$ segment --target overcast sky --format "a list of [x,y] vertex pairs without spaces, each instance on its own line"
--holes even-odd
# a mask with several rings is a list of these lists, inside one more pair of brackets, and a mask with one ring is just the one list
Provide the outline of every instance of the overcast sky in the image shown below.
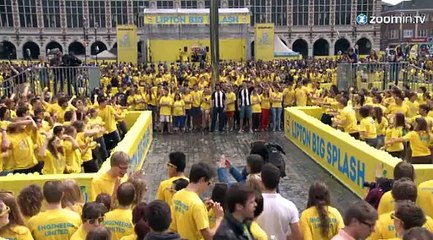
[[383,2],[386,2],[394,5],[399,3],[403,1],[404,0],[383,0]]

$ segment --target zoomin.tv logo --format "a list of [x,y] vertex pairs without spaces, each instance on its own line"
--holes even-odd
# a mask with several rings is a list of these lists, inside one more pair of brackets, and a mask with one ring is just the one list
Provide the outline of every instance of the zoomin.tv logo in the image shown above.
[[424,24],[426,19],[426,16],[395,16],[372,16],[368,17],[367,15],[363,14],[359,14],[356,18],[356,22],[358,25],[375,24],[414,24],[412,23],[419,24]]

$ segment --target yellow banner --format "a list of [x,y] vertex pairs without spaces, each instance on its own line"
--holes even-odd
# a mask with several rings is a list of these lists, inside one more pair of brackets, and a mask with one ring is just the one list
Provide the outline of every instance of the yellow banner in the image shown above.
[[130,63],[137,64],[138,55],[137,36],[137,27],[134,25],[120,25],[118,26],[117,27],[117,58],[118,62],[126,62]]
[[[316,162],[348,188],[360,197],[364,198],[368,190],[364,185],[365,182],[373,182],[378,177],[393,178],[392,174],[394,167],[401,159],[395,158],[384,151],[376,149],[368,145],[364,142],[354,139],[349,135],[322,123],[318,118],[324,111],[319,107],[292,108],[285,108],[285,136],[293,143]],[[433,175],[433,166],[430,164],[419,164],[414,165],[417,184],[431,179]]]
[[[202,15],[198,14],[188,15],[182,15],[148,15],[144,17],[144,24],[161,24],[165,25],[174,24],[184,24],[182,25],[191,24],[210,24],[209,15]],[[250,16],[246,14],[230,14],[228,15],[224,14],[219,16],[219,24],[250,24]]]
[[254,47],[255,51],[255,60],[260,60],[269,61],[274,59],[274,24],[256,24],[255,29],[255,43]]

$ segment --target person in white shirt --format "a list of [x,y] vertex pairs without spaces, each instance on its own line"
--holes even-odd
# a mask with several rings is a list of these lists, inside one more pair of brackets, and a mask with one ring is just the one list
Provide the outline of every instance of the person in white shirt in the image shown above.
[[287,239],[289,235],[294,240],[302,240],[301,232],[299,222],[299,212],[294,203],[284,198],[276,191],[280,180],[280,170],[272,164],[265,164],[262,169],[261,174],[261,178],[265,189],[262,194],[264,201],[264,208],[262,214],[258,217],[257,222],[268,235],[269,239],[276,239],[280,240]]

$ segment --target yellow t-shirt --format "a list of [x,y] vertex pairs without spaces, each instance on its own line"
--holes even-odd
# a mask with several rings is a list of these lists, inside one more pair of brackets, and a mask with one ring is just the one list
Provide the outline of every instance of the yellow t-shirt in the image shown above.
[[252,112],[255,113],[261,113],[261,103],[260,105],[261,99],[259,95],[254,95],[250,98],[252,98]]
[[283,94],[279,92],[275,92],[271,94],[272,109],[273,108],[282,108]]
[[[8,136],[11,146],[11,154],[8,159],[13,159],[14,163],[12,167],[15,169],[26,169],[30,168],[34,166],[38,163],[34,151],[35,146],[32,138],[27,131],[11,134]],[[7,164],[5,164],[5,168],[8,168]],[[8,170],[10,169],[5,169]]]
[[169,104],[169,106],[160,106],[160,115],[163,116],[170,116],[171,114],[171,107],[173,104],[173,99],[169,96],[162,96],[160,99],[159,103],[162,104]]
[[375,123],[377,134],[378,135],[385,135],[386,129],[388,126],[388,120],[384,117],[382,117],[381,122],[382,123],[378,123],[377,119],[376,121],[375,119]]
[[400,105],[400,106],[394,103],[394,104],[389,105],[385,113],[388,114],[392,114],[401,113],[407,117],[408,116],[409,108],[406,104],[402,103],[404,104]]
[[202,93],[199,91],[192,91],[191,93],[193,104],[192,102],[192,107],[200,107],[202,98]]
[[430,217],[433,217],[433,180],[429,180],[421,183],[418,186],[418,190],[417,205],[423,209],[424,213]]
[[157,190],[156,199],[159,200],[165,201],[170,207],[172,203],[172,198],[174,193],[171,188],[174,181],[180,178],[185,178],[183,179],[189,180],[188,178],[184,177],[176,177],[178,176],[167,179],[161,182]]
[[308,98],[307,91],[306,87],[300,87],[302,88],[297,88],[295,89],[295,93],[296,105],[299,106],[307,106],[307,102]]
[[173,106],[173,116],[184,116],[185,114],[185,104],[183,100],[177,100],[179,101],[174,101]]
[[203,99],[204,98],[201,103],[201,108],[203,111],[208,110],[211,108],[211,95],[203,95]]
[[81,224],[81,217],[76,213],[72,211],[64,209],[57,209],[53,210],[48,210],[39,213],[31,218],[28,223],[28,226],[35,240],[60,240],[69,239],[73,234],[77,230]]
[[[391,218],[391,214],[395,213],[392,211],[387,213],[381,214],[376,222],[375,229],[376,230],[372,233],[368,239],[371,240],[389,239],[398,238],[394,223],[394,219]],[[430,217],[426,216],[426,222],[423,226],[423,227],[431,232],[432,230],[433,232],[433,221]]]
[[66,166],[65,156],[59,153],[57,158],[50,151],[46,150],[44,156],[43,155],[44,166],[42,170],[43,175],[54,174],[63,174],[65,170]]
[[63,145],[65,153],[65,158],[66,168],[67,172],[72,173],[80,173],[81,171],[81,166],[82,162],[80,150],[77,148],[78,149],[73,149],[73,143],[68,140],[64,141],[63,140]]
[[134,232],[133,234],[126,236],[122,237],[121,240],[137,240],[137,236]]
[[344,120],[346,121],[344,125],[341,126],[346,133],[353,133],[358,131],[357,121],[356,116],[356,112],[350,107],[345,107],[340,111],[340,115],[338,117],[339,119]]
[[328,236],[322,236],[321,229],[319,214],[316,207],[311,207],[303,211],[301,215],[300,222],[301,231],[304,237],[304,240],[330,240],[333,236],[337,235],[340,229],[344,227],[344,223],[341,215],[339,211],[335,208],[328,206],[327,211],[330,222]]
[[110,195],[112,195],[114,190],[116,179],[111,177],[108,173],[104,173],[92,179],[91,184],[91,198],[93,202],[99,194],[102,193],[106,193]]
[[255,240],[268,240],[268,238],[267,234],[259,225],[256,221],[253,221],[251,224],[250,229],[251,233],[253,236]]
[[82,224],[78,229],[72,236],[70,240],[85,240],[87,235],[87,233],[84,229]]
[[285,88],[283,91],[284,101],[284,106],[292,106],[295,99],[295,91],[293,89],[289,88]]
[[132,210],[130,209],[115,209],[105,214],[104,226],[108,228],[112,234],[112,240],[120,240],[122,237],[130,235],[134,233],[134,226],[132,222]]
[[[86,144],[91,145],[89,144],[93,141],[92,140],[90,137],[86,137],[84,132],[80,132],[76,134],[76,139],[80,149],[84,149]],[[89,147],[88,147],[86,152],[85,152],[81,154],[81,158],[82,162],[86,162],[92,160],[92,149]]]
[[236,94],[233,92],[231,92],[226,94],[226,99],[227,103],[226,110],[228,112],[234,112],[236,107]]
[[170,227],[170,229],[176,232],[180,235],[182,239],[195,240],[199,240],[203,238],[199,230],[207,229],[209,226],[208,212],[205,205],[198,195],[197,193],[190,191],[186,189],[182,189],[175,194],[172,199],[171,211],[172,215],[172,221]]
[[115,110],[112,106],[107,105],[107,106],[103,108],[99,108],[98,116],[101,117],[102,120],[105,124],[105,128],[107,132],[107,133],[111,133],[117,130],[117,128],[115,116],[116,111]]
[[391,193],[391,191],[388,191],[383,194],[380,200],[379,205],[377,211],[378,211],[378,215],[384,214],[389,212],[394,211],[395,207],[395,201]]
[[[87,121],[87,126],[90,128],[92,128],[96,126],[99,126],[104,127],[105,125],[105,124],[102,119],[101,117],[97,116],[94,118],[89,118],[88,123]],[[101,132],[95,135],[95,138],[98,138],[103,136],[104,132],[101,131]]]
[[265,96],[263,93],[261,96],[261,108],[264,109],[270,109],[270,98],[269,96]]
[[[393,128],[388,128],[385,132],[385,142],[386,142],[394,138],[399,138],[403,136],[403,127],[396,127],[398,128],[391,127]],[[394,143],[386,146],[385,149],[388,152],[396,152],[401,151],[405,148],[404,147],[403,143],[399,142],[398,143]]]
[[361,138],[364,139],[375,139],[377,138],[377,134],[375,122],[373,118],[371,117],[365,117],[367,118],[363,118],[360,122],[359,129],[359,133],[364,132],[364,135],[361,135]]
[[430,134],[426,132],[422,132],[410,131],[410,132],[406,134],[403,138],[405,141],[409,141],[410,147],[412,151],[412,157],[429,156],[431,153],[429,147],[432,141],[432,138]]
[[0,239],[2,238],[12,240],[33,240],[33,238],[30,231],[27,227],[18,225],[14,225],[16,226],[11,226],[8,228],[2,231],[2,232],[0,235]]
[[[185,109],[191,109],[192,105],[192,96],[190,92],[189,94],[184,95],[183,98],[183,99],[185,103]],[[191,103],[187,103],[187,102],[191,102]]]

